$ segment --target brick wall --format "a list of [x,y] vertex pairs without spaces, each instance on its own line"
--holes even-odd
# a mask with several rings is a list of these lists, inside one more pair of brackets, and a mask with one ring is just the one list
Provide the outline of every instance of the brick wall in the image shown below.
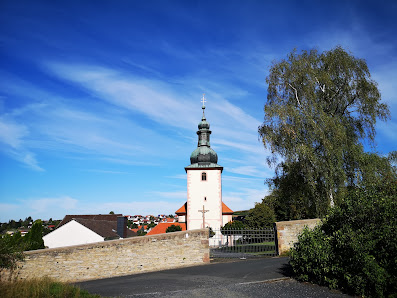
[[298,236],[303,230],[306,225],[311,229],[312,229],[322,220],[318,219],[305,219],[307,220],[302,220],[284,221],[275,223],[277,236],[277,241],[276,245],[278,246],[278,255],[288,252],[293,245],[298,240]]
[[[22,279],[47,276],[63,281],[72,282],[118,276],[140,273],[180,267],[205,264],[209,262],[208,229],[202,229],[148,236],[137,237],[119,240],[115,240],[69,247],[46,249],[25,252],[26,256],[19,269],[12,273],[12,276]],[[11,273],[5,270],[1,277],[7,279]]]

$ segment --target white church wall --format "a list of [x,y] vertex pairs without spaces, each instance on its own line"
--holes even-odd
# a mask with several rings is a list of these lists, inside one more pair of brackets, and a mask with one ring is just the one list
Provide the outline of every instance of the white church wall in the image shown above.
[[223,226],[229,222],[233,221],[232,220],[232,215],[223,215],[222,218],[222,223],[223,221],[222,226]]
[[[190,230],[203,228],[203,216],[201,210],[208,210],[205,214],[205,227],[209,226],[214,229],[219,229],[222,225],[222,196],[221,173],[221,169],[203,169],[198,170],[194,169],[195,170],[187,170],[187,179],[188,199],[187,208],[188,206],[187,215],[187,228]],[[202,173],[205,172],[207,177],[205,181],[202,181]]]
[[67,223],[43,237],[44,245],[49,248],[54,248],[68,246],[84,244],[92,243],[104,241],[104,238],[74,220]]

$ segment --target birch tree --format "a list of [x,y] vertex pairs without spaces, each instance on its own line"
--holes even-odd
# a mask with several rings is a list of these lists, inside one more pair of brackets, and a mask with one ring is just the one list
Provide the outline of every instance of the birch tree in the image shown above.
[[[339,46],[334,49],[320,53],[316,49],[299,53],[295,50],[290,53],[286,59],[273,63],[266,81],[268,85],[267,101],[264,108],[265,115],[263,123],[258,130],[265,147],[271,150],[272,156],[268,158],[269,164],[276,165],[276,177],[269,182],[274,188],[281,187],[288,175],[296,175],[287,179],[297,186],[295,195],[302,197],[310,211],[308,216],[323,216],[330,205],[339,203],[343,191],[356,183],[360,157],[363,152],[363,142],[374,145],[376,119],[385,120],[390,116],[388,106],[381,102],[381,96],[376,83],[372,78],[365,60],[356,58]],[[303,189],[304,193],[298,194]]]

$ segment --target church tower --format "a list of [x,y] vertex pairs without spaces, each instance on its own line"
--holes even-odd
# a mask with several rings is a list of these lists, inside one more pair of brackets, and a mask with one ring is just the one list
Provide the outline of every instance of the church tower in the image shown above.
[[228,208],[222,201],[222,175],[223,167],[217,164],[218,160],[217,154],[210,146],[210,125],[207,121],[205,115],[205,99],[203,94],[202,103],[203,116],[198,126],[197,136],[198,134],[198,143],[197,147],[192,153],[190,157],[190,165],[184,168],[187,174],[187,203],[176,212],[180,218],[180,222],[185,221],[187,225],[188,230],[210,227],[214,229],[218,229],[225,224],[232,220],[233,211]]

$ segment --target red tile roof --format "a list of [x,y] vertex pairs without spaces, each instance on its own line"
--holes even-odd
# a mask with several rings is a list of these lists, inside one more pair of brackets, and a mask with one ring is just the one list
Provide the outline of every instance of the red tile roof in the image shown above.
[[177,215],[186,215],[187,203],[187,201],[184,205],[175,212]]
[[171,223],[166,222],[168,223],[160,223],[156,226],[149,232],[148,231],[147,235],[154,235],[166,233],[166,229],[172,225],[181,226],[183,232],[184,231],[186,230],[186,224],[184,223],[179,223],[175,222]]
[[232,215],[233,213],[233,212],[226,204],[222,202],[222,214],[225,215]]

